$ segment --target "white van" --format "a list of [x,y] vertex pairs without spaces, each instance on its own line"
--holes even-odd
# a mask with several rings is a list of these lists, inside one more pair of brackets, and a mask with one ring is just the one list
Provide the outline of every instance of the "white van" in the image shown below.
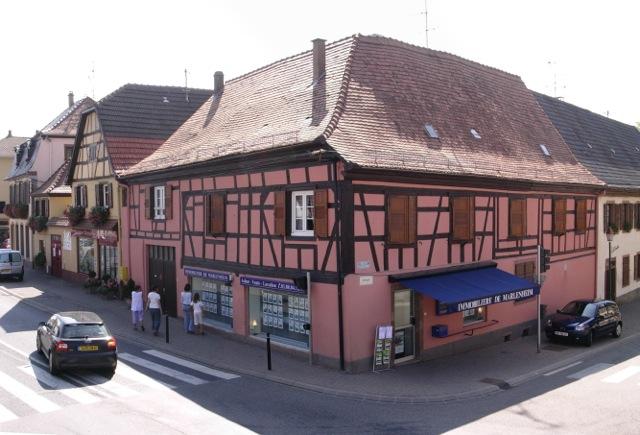
[[23,281],[24,271],[24,267],[22,255],[19,251],[8,249],[0,249],[0,277],[16,277],[19,281]]

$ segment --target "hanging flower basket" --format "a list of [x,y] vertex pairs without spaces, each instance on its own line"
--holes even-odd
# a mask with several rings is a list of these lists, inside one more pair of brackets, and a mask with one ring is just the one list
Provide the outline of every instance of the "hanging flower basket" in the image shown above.
[[91,209],[89,216],[89,219],[93,225],[98,226],[104,224],[108,220],[110,213],[109,207],[96,206]]
[[76,225],[82,221],[85,215],[85,208],[81,206],[71,206],[66,209],[64,213],[67,218],[72,226]]
[[31,229],[35,232],[40,232],[46,229],[47,227],[48,218],[44,216],[37,216],[33,217],[33,216],[29,218],[28,224]]
[[11,218],[24,219],[28,218],[29,208],[27,204],[23,204],[17,203],[19,204],[7,204],[4,209],[4,213]]
[[10,218],[14,218],[15,217],[13,213],[13,205],[11,204],[6,204],[3,212],[6,216]]

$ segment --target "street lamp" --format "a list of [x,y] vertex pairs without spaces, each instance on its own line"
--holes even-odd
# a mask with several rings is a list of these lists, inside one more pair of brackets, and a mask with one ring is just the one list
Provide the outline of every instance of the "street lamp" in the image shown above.
[[614,278],[612,272],[612,250],[613,232],[610,226],[606,233],[606,237],[608,242],[609,254],[608,265],[607,269],[608,273],[608,291],[604,298],[611,299],[611,295],[613,290],[614,281],[613,280]]

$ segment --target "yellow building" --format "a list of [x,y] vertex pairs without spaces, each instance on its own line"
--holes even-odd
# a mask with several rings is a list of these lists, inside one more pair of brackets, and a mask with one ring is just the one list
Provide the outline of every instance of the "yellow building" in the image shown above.
[[24,137],[19,137],[13,136],[10,130],[7,136],[0,140],[0,246],[9,236],[9,217],[4,213],[5,205],[9,204],[10,198],[10,183],[4,179],[10,174],[16,149],[20,145],[30,138]]

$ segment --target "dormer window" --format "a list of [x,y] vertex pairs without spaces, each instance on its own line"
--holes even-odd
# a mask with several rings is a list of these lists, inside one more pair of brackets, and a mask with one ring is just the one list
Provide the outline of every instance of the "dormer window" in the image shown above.
[[429,137],[430,138],[438,139],[439,137],[437,130],[435,129],[433,125],[429,124],[425,124],[424,127],[424,129],[426,133]]

